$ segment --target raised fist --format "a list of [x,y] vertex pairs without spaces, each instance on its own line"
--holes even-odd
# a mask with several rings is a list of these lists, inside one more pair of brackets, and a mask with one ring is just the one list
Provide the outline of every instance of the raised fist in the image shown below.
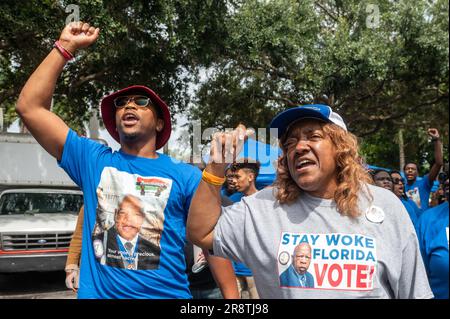
[[217,164],[222,164],[225,166],[235,161],[237,156],[243,148],[243,145],[248,136],[255,132],[252,130],[247,130],[243,124],[240,124],[236,129],[230,132],[218,132],[214,134],[211,144],[210,158],[210,162]]
[[59,40],[62,46],[71,53],[74,54],[77,49],[84,48],[89,46],[96,41],[99,35],[99,28],[95,28],[86,23],[80,21],[78,22],[72,22],[67,25],[63,30],[60,36]]
[[431,138],[433,141],[439,139],[440,137],[438,130],[434,128],[429,128],[428,130],[428,134]]

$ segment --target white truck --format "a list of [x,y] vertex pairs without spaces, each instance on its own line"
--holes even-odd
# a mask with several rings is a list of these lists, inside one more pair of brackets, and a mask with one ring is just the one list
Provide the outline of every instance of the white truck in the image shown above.
[[83,202],[82,193],[63,170],[59,167],[55,159],[42,148],[31,135],[15,133],[0,133],[0,273],[34,271],[45,271],[64,270],[68,249],[76,224],[77,216]]

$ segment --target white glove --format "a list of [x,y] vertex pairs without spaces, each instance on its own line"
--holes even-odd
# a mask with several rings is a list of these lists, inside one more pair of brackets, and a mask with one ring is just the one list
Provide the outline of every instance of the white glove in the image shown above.
[[79,267],[76,265],[69,265],[65,268],[66,274],[66,278],[65,283],[67,288],[72,290],[76,292],[79,286]]

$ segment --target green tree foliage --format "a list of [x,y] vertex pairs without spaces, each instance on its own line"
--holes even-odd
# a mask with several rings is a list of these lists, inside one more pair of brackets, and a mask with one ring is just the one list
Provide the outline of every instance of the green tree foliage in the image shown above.
[[[406,158],[419,162],[427,142],[418,145],[420,130],[424,131],[429,127],[437,127],[443,136],[448,137],[448,1],[366,1],[352,0],[340,1],[248,0],[235,7],[235,13],[226,23],[229,36],[225,52],[210,71],[210,76],[202,84],[192,113],[194,118],[201,119],[204,126],[234,127],[241,121],[252,127],[266,127],[273,116],[281,110],[300,104],[323,102],[330,105],[343,116],[352,132],[362,138],[366,154],[370,161],[392,167],[398,162],[398,147],[394,139],[400,127],[407,131],[406,146]],[[379,13],[378,17],[373,4]]]
[[[370,163],[392,167],[398,166],[398,149],[395,137],[400,129],[404,129],[406,159],[425,164],[432,154],[425,132],[428,127],[437,127],[448,144],[448,109],[448,0],[215,0],[154,0],[150,1],[100,0],[81,0],[77,3],[81,19],[101,28],[101,37],[94,47],[78,53],[76,61],[67,65],[58,84],[54,100],[54,110],[72,127],[83,134],[83,124],[90,116],[89,106],[97,108],[100,100],[106,93],[133,84],[144,84],[157,91],[170,106],[173,114],[190,111],[190,119],[200,119],[203,127],[231,128],[242,122],[255,128],[266,127],[275,114],[287,108],[306,103],[321,102],[328,103],[343,116],[352,132],[361,137],[364,155]],[[7,127],[16,117],[14,104],[25,81],[51,49],[70,13],[65,11],[71,0],[3,0],[0,6],[0,105],[4,110]],[[192,93],[192,84],[198,85]]]
[[94,47],[78,53],[75,62],[68,64],[61,77],[54,96],[54,110],[73,128],[84,134],[84,123],[90,116],[89,106],[98,107],[99,101],[107,92],[119,89],[132,84],[144,84],[155,90],[170,106],[173,114],[184,111],[189,101],[188,87],[196,65],[208,63],[217,53],[214,49],[224,47],[218,44],[223,38],[220,28],[226,16],[227,9],[224,1],[212,1],[180,0],[176,1],[156,0],[152,1],[96,0],[67,1],[35,0],[16,1],[7,0],[0,3],[0,96],[0,104],[5,110],[6,128],[17,116],[14,110],[14,104],[26,80],[51,49],[54,42],[58,37],[72,11],[65,12],[67,7],[73,3],[79,6],[80,19],[100,28],[100,37]]

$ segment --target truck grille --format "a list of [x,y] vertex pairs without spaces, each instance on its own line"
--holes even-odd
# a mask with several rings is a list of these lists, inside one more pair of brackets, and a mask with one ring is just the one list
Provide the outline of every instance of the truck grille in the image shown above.
[[0,245],[1,249],[10,251],[23,250],[31,250],[54,249],[63,249],[69,247],[73,232],[64,232],[62,233],[27,233],[23,234],[13,233],[4,233],[0,234]]

